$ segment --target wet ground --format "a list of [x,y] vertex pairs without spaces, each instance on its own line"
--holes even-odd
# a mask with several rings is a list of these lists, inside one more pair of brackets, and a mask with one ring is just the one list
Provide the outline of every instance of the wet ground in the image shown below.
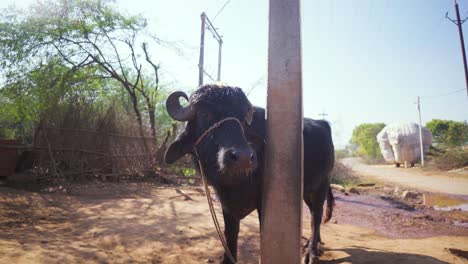
[[[468,236],[468,228],[464,227],[468,222],[468,211],[450,210],[440,211],[436,210],[430,205],[425,206],[416,199],[411,201],[400,199],[393,195],[389,195],[384,193],[377,194],[377,191],[373,190],[374,194],[360,195],[352,194],[346,195],[339,192],[335,192],[337,203],[334,223],[340,223],[375,229],[377,233],[390,238],[421,238],[446,235],[459,235]],[[461,199],[460,201],[467,202],[468,200]]]
[[424,204],[428,206],[432,206],[435,210],[446,211],[461,211],[468,212],[468,196],[452,195],[447,195],[431,193],[426,193],[424,197]]

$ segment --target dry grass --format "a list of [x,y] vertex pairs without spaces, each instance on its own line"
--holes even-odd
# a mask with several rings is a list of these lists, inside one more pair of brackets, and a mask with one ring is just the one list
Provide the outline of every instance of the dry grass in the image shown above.
[[443,171],[463,168],[468,166],[468,149],[451,149],[443,151],[439,150],[431,150],[428,156],[428,160],[426,168],[430,169],[445,170]]
[[338,161],[337,161],[333,169],[331,176],[331,183],[345,186],[358,184],[360,182],[359,178],[352,169]]
[[155,164],[155,154],[157,150],[155,139],[150,136],[149,128],[144,129],[142,138],[136,119],[112,107],[108,109],[98,109],[92,105],[78,104],[72,104],[64,107],[59,107],[43,116],[34,136],[34,152],[35,172],[43,178],[76,179],[76,177],[84,177],[101,175],[130,176],[143,176],[145,172],[154,168]]

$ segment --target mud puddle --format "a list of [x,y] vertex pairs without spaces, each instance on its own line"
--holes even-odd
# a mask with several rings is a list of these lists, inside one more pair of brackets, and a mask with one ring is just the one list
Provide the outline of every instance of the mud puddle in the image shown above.
[[[392,238],[424,238],[436,235],[457,235],[468,236],[468,212],[459,210],[442,211],[434,210],[434,205],[430,206],[423,204],[424,195],[417,195],[421,198],[407,199],[402,199],[397,196],[392,196],[384,193],[362,194],[364,195],[350,194],[346,195],[342,193],[335,192],[337,206],[336,207],[334,218],[335,223],[340,223],[372,228],[376,230],[376,233]],[[464,204],[467,200],[461,199],[456,202],[443,197],[426,196],[426,201],[431,202],[438,202],[438,206],[442,207],[457,206]],[[451,197],[454,199],[461,197]]]
[[468,229],[468,196],[448,195],[429,193],[425,193],[423,197],[424,201],[424,205],[428,208],[437,211],[443,216],[452,221],[453,225],[461,227]]
[[464,196],[451,196],[439,194],[427,193],[424,196],[424,206],[432,207],[436,210],[443,211],[454,211],[456,210],[461,211],[468,212],[468,197]]

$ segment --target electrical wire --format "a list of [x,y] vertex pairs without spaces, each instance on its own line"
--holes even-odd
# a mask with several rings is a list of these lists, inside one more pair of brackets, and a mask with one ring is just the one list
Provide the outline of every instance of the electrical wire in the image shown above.
[[255,88],[256,88],[262,84],[266,81],[266,75],[264,75],[258,79],[251,87],[248,92],[246,92],[247,97]]
[[220,9],[216,14],[212,20],[213,24],[214,22],[217,17],[230,2],[232,0],[227,0],[226,2]]
[[447,93],[436,95],[429,96],[425,96],[419,97],[422,99],[429,99],[443,97],[448,96],[453,94],[458,93],[462,91],[465,91],[465,88],[461,89],[460,89],[452,91]]

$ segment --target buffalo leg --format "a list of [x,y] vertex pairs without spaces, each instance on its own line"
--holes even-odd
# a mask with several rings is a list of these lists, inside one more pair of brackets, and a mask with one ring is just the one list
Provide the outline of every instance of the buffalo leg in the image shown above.
[[311,229],[312,233],[310,239],[307,244],[306,254],[303,262],[307,264],[311,263],[315,263],[318,261],[318,257],[321,255],[321,251],[319,250],[318,243],[321,242],[320,227],[323,215],[323,208],[324,200],[321,195],[311,195],[306,197],[305,201],[309,208],[311,215]]
[[[228,247],[234,259],[237,261],[237,245],[239,229],[240,221],[229,214],[227,213],[223,210],[223,214],[225,226],[225,230],[224,233]],[[222,264],[232,264],[232,263],[227,254],[227,252],[225,252]]]
[[258,207],[257,210],[259,222],[259,227],[261,232],[262,222],[262,211],[261,207]]

